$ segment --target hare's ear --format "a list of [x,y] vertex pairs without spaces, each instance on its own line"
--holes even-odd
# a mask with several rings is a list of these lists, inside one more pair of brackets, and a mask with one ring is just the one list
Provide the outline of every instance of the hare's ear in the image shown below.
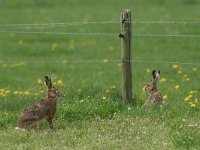
[[157,70],[153,70],[152,73],[152,80],[154,80],[155,81],[159,79],[160,75],[160,70],[156,71]]
[[153,70],[152,73],[152,80],[155,80],[156,76],[156,70]]
[[51,78],[50,78],[47,76],[45,76],[45,80],[46,84],[48,87],[49,88],[51,88],[52,87]]

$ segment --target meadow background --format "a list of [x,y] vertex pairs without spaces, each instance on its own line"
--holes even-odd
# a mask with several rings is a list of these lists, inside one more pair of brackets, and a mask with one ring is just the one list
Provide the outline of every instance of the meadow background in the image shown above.
[[[199,21],[200,0],[176,0],[172,1],[154,0],[103,0],[99,1],[83,0],[54,0],[18,0],[14,1],[8,0],[0,0],[0,101],[0,149],[101,149],[200,149],[200,121],[199,102],[200,96],[199,91],[200,69],[199,64],[200,52],[199,37],[153,37],[133,36],[132,43],[132,60],[139,61],[192,62],[190,65],[173,63],[132,63],[134,103],[128,104],[124,103],[121,98],[121,63],[111,61],[120,59],[120,40],[117,35],[120,31],[120,23],[73,25],[69,26],[63,25],[58,26],[26,25],[19,24],[40,24],[53,23],[118,21],[121,13],[126,7],[132,11],[133,21],[151,21],[155,20],[178,21]],[[54,118],[55,132],[49,132],[47,122],[42,120],[39,131],[21,131],[15,130],[19,113],[26,107],[38,101],[45,96],[46,88],[43,81],[45,75],[54,75],[54,85],[66,95],[59,101],[58,110]],[[133,34],[156,34],[169,35],[173,34],[190,35],[200,35],[199,24],[145,24],[133,23]],[[143,104],[147,96],[142,90],[143,86],[150,80],[150,74],[153,69],[161,69],[161,77],[157,87],[165,97],[165,104],[160,111],[155,108],[144,109]],[[116,36],[107,36],[101,35],[91,36],[87,35],[21,34],[15,32],[44,32],[103,33],[116,34]],[[93,63],[89,61],[98,61]]]

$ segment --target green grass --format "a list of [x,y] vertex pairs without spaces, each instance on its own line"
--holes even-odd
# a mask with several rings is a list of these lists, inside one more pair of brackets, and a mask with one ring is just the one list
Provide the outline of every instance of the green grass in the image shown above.
[[[0,133],[0,149],[200,149],[199,92],[200,69],[199,65],[178,65],[178,68],[173,68],[174,64],[154,63],[133,63],[132,67],[133,73],[133,90],[135,103],[127,104],[121,100],[121,72],[119,63],[104,63],[103,60],[120,60],[120,38],[111,36],[83,36],[63,35],[17,34],[13,31],[67,32],[112,33],[118,34],[120,30],[120,24],[92,24],[76,26],[64,26],[48,28],[19,28],[0,26],[0,30],[9,29],[7,33],[0,32]],[[42,2],[38,0],[27,1],[23,0],[13,1],[4,0],[0,7],[0,24],[21,24],[67,22],[80,21],[107,21],[120,18],[121,11],[126,8],[131,9],[134,20],[158,20],[199,21],[199,14],[200,2],[196,0],[177,0],[173,2],[157,0],[146,1],[138,0],[133,1],[108,0],[91,2],[90,0],[79,1],[77,0],[59,1],[47,0]],[[133,61],[157,61],[188,62],[199,63],[199,38],[149,37],[133,37],[132,56]],[[38,79],[43,80],[45,75],[53,75],[57,77],[54,81],[63,80],[63,86],[56,85],[66,96],[60,100],[54,120],[55,132],[49,132],[47,122],[42,121],[37,131],[23,131],[15,130],[19,113],[25,108],[45,96],[46,86],[37,84]],[[166,24],[133,24],[133,34],[177,34],[200,35],[199,25]],[[162,94],[167,96],[166,102],[160,111],[155,108],[146,109],[142,107],[147,96],[142,90],[143,86],[150,80],[150,71],[154,69],[161,69],[161,76],[158,87]],[[102,63],[73,63],[69,60],[100,60]],[[190,95],[194,96],[187,103],[184,99]],[[25,62],[28,61],[42,61],[48,62]],[[179,90],[174,88],[179,84]],[[191,101],[196,107],[191,107]],[[25,91],[31,93],[26,95]],[[9,62],[13,60],[17,62]]]

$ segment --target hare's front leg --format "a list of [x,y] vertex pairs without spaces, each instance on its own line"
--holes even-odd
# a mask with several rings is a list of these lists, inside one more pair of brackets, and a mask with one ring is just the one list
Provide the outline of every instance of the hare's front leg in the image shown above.
[[46,118],[49,124],[50,129],[52,130],[53,129],[53,125],[52,120],[53,120],[53,116],[49,116]]

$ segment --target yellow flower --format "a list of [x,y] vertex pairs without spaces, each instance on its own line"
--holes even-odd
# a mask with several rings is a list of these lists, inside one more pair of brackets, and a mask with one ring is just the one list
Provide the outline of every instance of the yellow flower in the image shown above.
[[195,105],[196,104],[198,103],[198,99],[196,98],[194,101]]
[[195,108],[196,105],[193,103],[194,104],[190,104],[191,108]]
[[121,62],[120,64],[119,62],[117,65],[118,68],[121,68],[122,66]]
[[179,67],[178,64],[173,64],[172,67],[173,69],[177,69]]
[[147,73],[150,73],[151,71],[148,67],[146,70]]
[[40,85],[43,83],[41,79],[37,79],[39,80],[36,80],[36,83]]
[[184,100],[186,101],[186,102],[190,100],[193,96],[194,95],[190,95],[186,97],[185,98]]
[[29,91],[24,91],[24,93],[22,94],[26,95],[30,95],[32,93]]
[[14,95],[15,93],[16,95],[20,93],[18,91],[14,91]]
[[104,59],[103,62],[104,63],[106,64],[110,61],[108,59]]
[[194,94],[199,92],[195,90],[194,91],[190,91],[190,94]]
[[195,68],[194,66],[192,69],[193,72],[196,72],[197,70],[196,66]]
[[165,100],[169,97],[166,95],[165,95],[163,96],[163,100]]
[[104,95],[102,98],[102,100],[106,100],[107,99]]
[[116,88],[113,84],[111,87],[112,90],[116,89]]
[[59,86],[63,86],[63,81],[62,80],[58,80],[57,83]]
[[106,90],[106,93],[109,93],[110,91],[111,90]]
[[190,81],[190,78],[186,78],[186,81]]
[[180,70],[179,69],[178,74],[182,74],[182,70]]
[[178,85],[176,85],[175,88],[177,90],[181,87]]
[[57,83],[55,81],[52,83],[54,87],[55,85],[56,87]]
[[18,45],[22,46],[24,43],[24,42],[21,38],[18,42]]
[[168,80],[166,78],[162,78],[161,77],[160,82],[166,82]]

